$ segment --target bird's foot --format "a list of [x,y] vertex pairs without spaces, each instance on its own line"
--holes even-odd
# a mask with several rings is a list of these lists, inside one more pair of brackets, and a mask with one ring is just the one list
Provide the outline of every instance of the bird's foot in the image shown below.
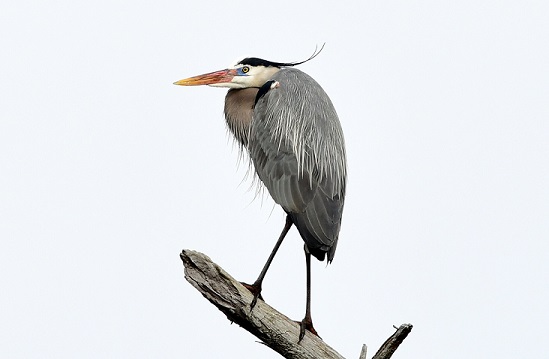
[[314,327],[311,318],[306,317],[300,322],[298,322],[300,326],[300,331],[298,343],[300,343],[302,339],[303,339],[305,335],[305,331],[308,330],[308,331],[321,339]]
[[261,291],[262,289],[261,284],[250,284],[252,285],[242,282],[240,283],[245,287],[253,294],[253,298],[250,307],[251,311],[255,307],[258,298],[262,300],[264,299],[261,295]]

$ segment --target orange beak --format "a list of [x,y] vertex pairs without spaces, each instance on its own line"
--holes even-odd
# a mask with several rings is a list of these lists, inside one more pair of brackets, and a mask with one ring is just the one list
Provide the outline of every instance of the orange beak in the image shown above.
[[175,85],[188,86],[209,85],[223,83],[230,83],[236,74],[236,70],[232,69],[227,69],[204,74],[184,79],[174,82]]

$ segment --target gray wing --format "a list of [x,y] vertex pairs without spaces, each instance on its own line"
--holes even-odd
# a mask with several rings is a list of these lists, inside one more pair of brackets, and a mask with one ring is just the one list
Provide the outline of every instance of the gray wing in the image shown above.
[[319,85],[311,77],[296,69],[281,69],[272,79],[279,82],[279,87],[271,90],[258,100],[254,111],[248,147],[256,172],[273,198],[291,217],[311,253],[322,261],[328,252],[328,261],[332,260],[335,252],[340,228],[344,201],[346,177],[346,161],[343,135],[336,112],[329,98]]

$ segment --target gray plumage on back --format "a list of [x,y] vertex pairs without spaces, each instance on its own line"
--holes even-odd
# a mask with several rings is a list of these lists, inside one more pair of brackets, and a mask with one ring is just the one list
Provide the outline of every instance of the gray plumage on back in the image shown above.
[[310,253],[322,261],[328,253],[328,262],[333,259],[340,230],[346,183],[346,162],[343,135],[336,112],[329,98],[316,81],[302,71],[291,68],[283,68],[271,78],[279,83],[279,87],[269,91],[259,99],[255,106],[248,137],[248,150],[258,176],[264,184],[275,201],[289,214],[300,233]]

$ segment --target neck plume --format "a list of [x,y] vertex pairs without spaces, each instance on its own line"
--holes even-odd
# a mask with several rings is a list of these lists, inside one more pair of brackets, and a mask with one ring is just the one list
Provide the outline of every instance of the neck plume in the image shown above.
[[248,143],[248,137],[253,114],[253,109],[259,88],[245,88],[243,89],[232,89],[228,91],[225,100],[224,114],[229,129],[239,144],[244,147],[247,147]]

